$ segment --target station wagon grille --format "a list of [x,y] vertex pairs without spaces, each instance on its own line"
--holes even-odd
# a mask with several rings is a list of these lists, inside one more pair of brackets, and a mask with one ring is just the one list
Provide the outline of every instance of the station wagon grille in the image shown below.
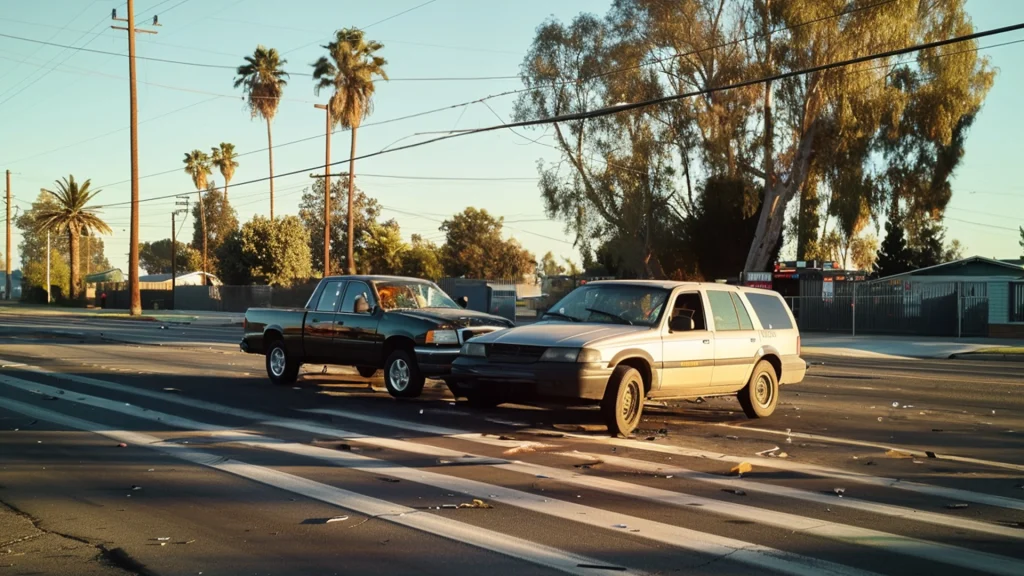
[[524,364],[537,362],[546,350],[546,347],[536,346],[525,346],[495,343],[487,346],[487,355],[490,360],[499,362],[516,363]]

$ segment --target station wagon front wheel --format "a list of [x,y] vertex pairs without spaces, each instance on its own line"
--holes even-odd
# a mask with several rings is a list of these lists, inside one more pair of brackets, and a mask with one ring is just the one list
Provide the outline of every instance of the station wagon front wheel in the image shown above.
[[601,406],[601,412],[610,434],[614,436],[629,434],[640,424],[645,397],[645,390],[642,376],[636,369],[628,366],[618,366],[609,379]]

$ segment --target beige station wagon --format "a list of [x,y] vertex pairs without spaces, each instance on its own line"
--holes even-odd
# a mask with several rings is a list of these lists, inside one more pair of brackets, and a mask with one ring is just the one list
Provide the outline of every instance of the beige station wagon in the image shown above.
[[779,385],[803,381],[807,365],[800,357],[800,335],[792,314],[778,292],[721,284],[654,281],[599,281],[580,286],[543,314],[537,323],[479,336],[464,344],[446,383],[457,397],[465,397],[475,406],[493,406],[511,400],[550,399],[600,402],[603,418],[612,434],[630,434],[640,422],[645,399],[673,399],[736,395],[747,417],[754,418],[771,416],[779,400]]

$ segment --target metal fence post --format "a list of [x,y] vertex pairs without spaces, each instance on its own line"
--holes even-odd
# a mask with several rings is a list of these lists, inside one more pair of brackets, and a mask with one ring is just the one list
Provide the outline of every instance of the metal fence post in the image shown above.
[[852,336],[856,336],[856,312],[857,290],[857,284],[858,283],[854,282],[853,287],[853,293],[851,305],[852,315]]
[[958,339],[962,338],[962,311],[963,307],[962,288],[962,282],[957,282],[956,287],[957,309],[957,337]]

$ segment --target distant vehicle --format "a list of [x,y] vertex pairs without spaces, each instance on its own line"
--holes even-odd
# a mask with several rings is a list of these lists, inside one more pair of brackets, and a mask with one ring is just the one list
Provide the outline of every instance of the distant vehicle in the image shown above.
[[454,394],[478,406],[493,406],[509,400],[537,398],[600,402],[603,418],[612,434],[630,434],[639,424],[645,399],[667,399],[735,395],[749,418],[769,417],[778,405],[779,385],[803,381],[807,366],[800,356],[800,335],[791,312],[777,292],[721,284],[639,281],[597,281],[577,288],[541,316],[540,322],[482,336],[464,344],[447,381]]
[[327,277],[320,282],[304,309],[289,310],[252,308],[246,312],[241,348],[243,352],[266,355],[267,374],[273,383],[284,385],[296,382],[301,364],[331,364],[357,367],[360,376],[371,377],[383,367],[386,386],[391,396],[409,398],[420,395],[426,377],[443,377],[448,375],[452,361],[457,356],[461,346],[474,337],[513,326],[512,322],[500,317],[465,309],[466,301],[460,306],[432,282],[410,278],[375,276]]

